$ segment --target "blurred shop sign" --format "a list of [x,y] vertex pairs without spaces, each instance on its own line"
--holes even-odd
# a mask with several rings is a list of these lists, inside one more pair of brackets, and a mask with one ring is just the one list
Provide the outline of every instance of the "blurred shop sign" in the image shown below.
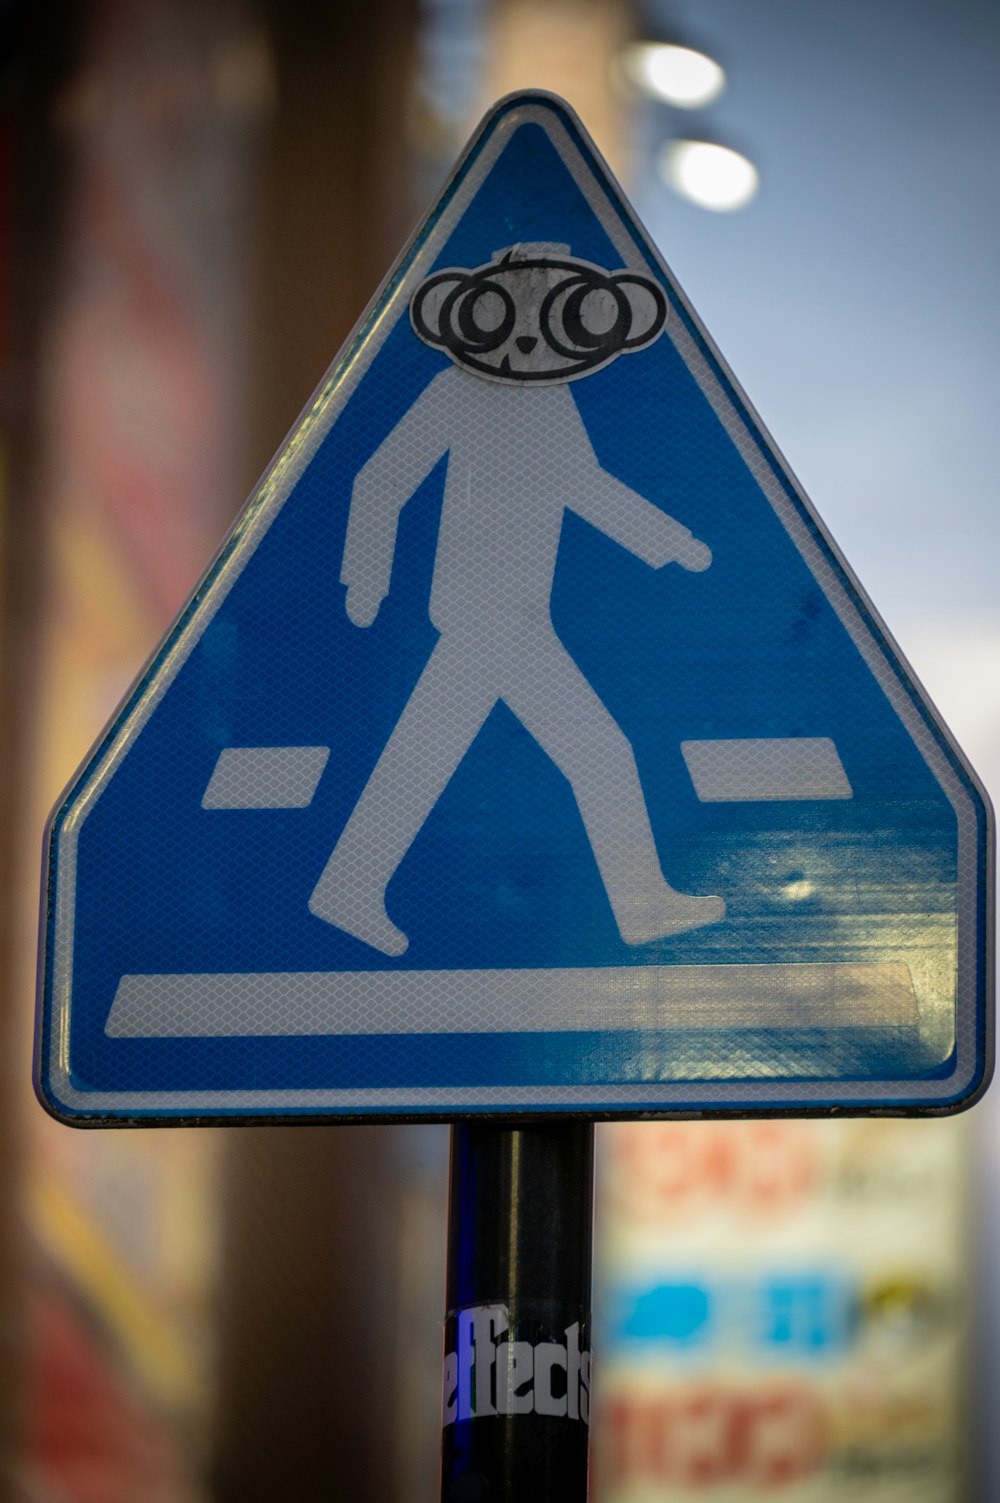
[[969,1357],[964,1292],[969,1286],[966,1178],[968,1135],[963,1122],[785,1122],[616,1125],[605,1130],[601,1163],[597,1308],[602,1311],[595,1430],[595,1503],[682,1503],[707,1497],[738,1503],[773,1495],[791,1503],[887,1503],[959,1503],[969,1445],[961,1400]]
[[[207,574],[50,823],[38,1079],[45,1104],[70,1122],[571,1113],[586,1117],[674,1111],[943,1110],[970,1102],[990,1073],[990,812],[980,789],[571,112],[551,96],[525,92],[497,104]],[[773,1181],[747,1182],[745,1194],[797,1194],[793,1161]],[[710,1171],[736,1186],[747,1167],[721,1162]]]

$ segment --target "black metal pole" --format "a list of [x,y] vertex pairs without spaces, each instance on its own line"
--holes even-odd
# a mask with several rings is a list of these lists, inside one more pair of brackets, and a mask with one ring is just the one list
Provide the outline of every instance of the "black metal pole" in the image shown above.
[[593,1123],[557,1122],[527,1126],[464,1124],[452,1128],[444,1387],[442,1503],[582,1503],[586,1500],[590,1401],[590,1315],[593,1216]]

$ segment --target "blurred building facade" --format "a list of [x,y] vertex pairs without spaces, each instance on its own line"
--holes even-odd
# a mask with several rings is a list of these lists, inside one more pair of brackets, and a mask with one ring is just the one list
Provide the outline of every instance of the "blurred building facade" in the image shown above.
[[604,1131],[598,1286],[602,1378],[595,1434],[595,1498],[606,1501],[780,1496],[792,1503],[881,1502],[901,1498],[939,1503],[975,1495],[969,1441],[973,1251],[966,1240],[972,1188],[968,1121],[939,1122],[885,1121],[617,1124]]

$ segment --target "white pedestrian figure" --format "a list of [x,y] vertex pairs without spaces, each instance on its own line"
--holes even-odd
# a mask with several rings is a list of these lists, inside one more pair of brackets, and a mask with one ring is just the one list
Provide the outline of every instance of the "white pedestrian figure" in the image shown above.
[[567,383],[655,340],[666,321],[666,299],[653,279],[631,272],[606,272],[556,246],[520,245],[498,254],[486,267],[441,271],[421,284],[411,302],[411,321],[422,340],[449,353],[454,364],[430,383],[360,471],[355,481],[341,573],[349,619],[360,628],[372,625],[390,585],[399,512],[443,454],[449,457],[428,613],[440,637],[309,899],[311,912],[391,957],[403,954],[409,940],[385,913],[386,887],[495,704],[504,702],[569,780],[622,939],[633,946],[719,921],[726,911],[722,898],[677,893],[663,877],[631,745],[554,632],[550,599],[564,512],[568,508],[656,569],[674,561],[692,572],[708,568],[712,553],[690,531],[601,468]]

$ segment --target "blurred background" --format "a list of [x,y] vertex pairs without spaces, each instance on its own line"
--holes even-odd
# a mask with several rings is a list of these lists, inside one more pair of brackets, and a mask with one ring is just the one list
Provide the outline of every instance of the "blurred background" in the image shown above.
[[[989,789],[1000,790],[1000,520],[993,448],[1000,335],[996,247],[1000,240],[1000,12],[984,0],[664,0],[57,0],[0,8],[0,675],[0,1498],[3,1503],[237,1503],[312,1498],[428,1503],[436,1499],[447,1135],[445,1127],[74,1132],[46,1119],[29,1087],[40,843],[46,813],[195,581],[489,102],[514,87],[542,86],[567,96],[622,179],[665,257]],[[1000,1497],[996,1403],[1000,1345],[1000,1107],[990,1099],[960,1119],[934,1121],[625,1124],[599,1130],[598,1259],[599,1399],[592,1433],[597,1503],[783,1498],[792,1503],[975,1503]]]

